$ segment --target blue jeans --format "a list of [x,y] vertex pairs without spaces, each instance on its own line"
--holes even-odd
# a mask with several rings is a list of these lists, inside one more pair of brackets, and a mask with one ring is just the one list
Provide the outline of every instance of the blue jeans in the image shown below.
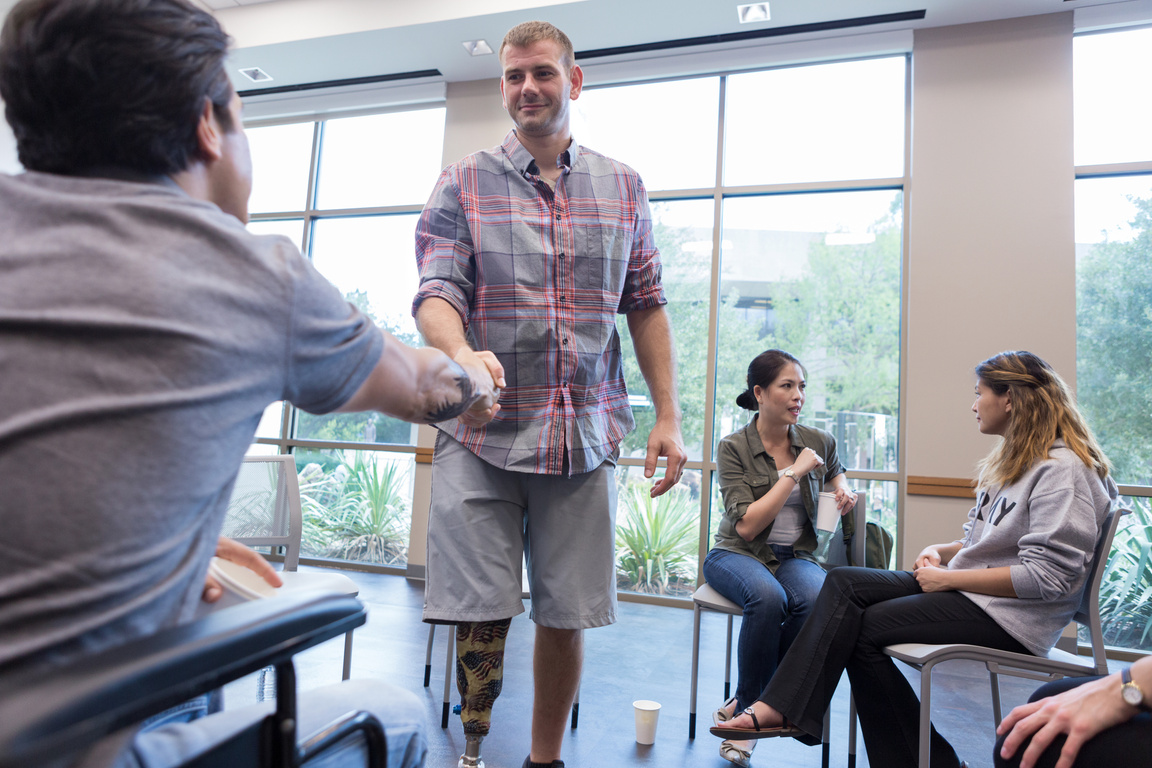
[[[424,726],[424,706],[418,696],[389,684],[370,680],[351,680],[317,689],[300,692],[298,700],[298,738],[312,735],[337,717],[351,711],[365,710],[375,715],[384,726],[387,742],[387,765],[391,768],[416,768],[424,764],[427,748]],[[110,764],[116,768],[169,768],[202,753],[273,711],[276,702],[267,702],[222,712],[185,723],[163,725],[139,734],[129,748]],[[305,768],[350,768],[364,764],[363,738],[354,734],[316,759],[305,764]],[[110,766],[108,762],[91,759],[80,764],[85,768]],[[112,736],[107,740],[111,743],[123,736]]]
[[719,549],[711,549],[704,562],[703,573],[708,583],[720,594],[742,607],[744,613],[738,640],[738,682],[736,690],[737,711],[751,705],[756,700],[775,672],[779,661],[788,650],[809,614],[824,581],[826,571],[816,563],[794,557],[792,547],[772,545],[772,549],[780,563],[774,575],[762,562],[750,556]]

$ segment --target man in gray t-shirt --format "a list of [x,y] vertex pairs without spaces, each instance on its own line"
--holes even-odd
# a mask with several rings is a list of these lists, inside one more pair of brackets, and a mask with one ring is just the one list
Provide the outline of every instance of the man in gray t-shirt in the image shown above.
[[[284,399],[312,412],[376,409],[410,421],[435,422],[471,410],[478,419],[491,412],[495,398],[491,376],[481,369],[467,372],[436,349],[410,349],[376,327],[309,265],[287,238],[254,236],[245,229],[252,170],[237,97],[223,69],[228,39],[211,15],[182,0],[25,0],[12,10],[0,35],[0,90],[27,174],[0,177],[0,644],[0,678],[15,670],[71,660],[190,619],[198,601],[238,468],[266,405]],[[425,748],[418,700],[380,684],[341,687],[340,697],[365,697],[388,731],[389,765],[420,764]],[[164,758],[141,737],[133,748],[140,765],[165,765],[178,746],[210,743],[214,733],[209,717],[197,735],[168,734]],[[339,712],[358,706],[345,698]]]

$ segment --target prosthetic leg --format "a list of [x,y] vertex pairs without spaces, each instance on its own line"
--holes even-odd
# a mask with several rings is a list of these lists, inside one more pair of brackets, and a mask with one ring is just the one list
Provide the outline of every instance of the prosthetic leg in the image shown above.
[[456,643],[457,654],[456,677],[458,690],[461,696],[461,716],[465,738],[465,751],[458,764],[458,768],[484,768],[481,752],[481,743],[490,730],[492,706],[502,690],[504,649],[511,618],[493,621],[458,623]]

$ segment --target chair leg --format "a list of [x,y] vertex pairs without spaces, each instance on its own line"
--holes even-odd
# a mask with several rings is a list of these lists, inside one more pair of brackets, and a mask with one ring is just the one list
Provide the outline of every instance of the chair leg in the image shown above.
[[727,702],[731,695],[731,666],[732,648],[733,626],[734,616],[728,614],[727,629],[725,667],[725,680],[723,701]]
[[995,725],[998,727],[1002,719],[1002,715],[998,674],[990,669],[989,671],[990,675],[991,693]]
[[350,674],[353,638],[353,631],[348,631],[345,636],[344,656],[342,678],[345,681],[350,679]]
[[830,760],[830,738],[831,706],[830,704],[824,715],[822,738],[822,768],[829,768]]
[[447,644],[445,668],[443,702],[442,709],[441,728],[446,729],[448,725],[448,717],[450,709],[450,695],[454,674],[454,667],[453,662],[455,654],[454,632],[450,632]]
[[430,686],[431,663],[432,657],[433,646],[436,624],[429,624],[429,630],[426,651],[423,686],[426,688]]
[[689,739],[694,739],[695,735],[699,655],[701,611],[699,605],[694,604],[693,627],[693,638],[690,685],[689,720]]
[[855,768],[856,764],[857,720],[854,696],[850,694],[849,724],[848,741],[848,759],[847,768]]
[[580,687],[578,685],[571,711],[571,729],[575,730],[578,724],[580,691]]
[[919,754],[918,763],[920,768],[931,768],[930,759],[930,752],[931,746],[930,742],[931,724],[930,720],[931,706],[931,681],[932,665],[925,665],[921,670],[921,701],[919,731]]

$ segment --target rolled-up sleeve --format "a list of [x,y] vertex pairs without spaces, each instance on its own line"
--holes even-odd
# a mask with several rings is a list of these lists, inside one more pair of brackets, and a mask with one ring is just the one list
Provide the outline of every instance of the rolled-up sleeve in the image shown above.
[[1044,481],[1057,478],[1041,477],[1029,501],[1029,531],[1019,539],[1019,564],[1010,566],[1011,582],[1018,598],[1050,600],[1066,597],[1075,589],[1079,588],[1088,560],[1093,554],[1097,536],[1096,512],[1091,500],[1066,483],[1060,488]]
[[622,314],[666,304],[662,281],[662,266],[659,253],[655,243],[650,209],[646,192],[638,176],[634,176],[631,192],[636,210],[636,221],[624,287],[617,312]]
[[423,301],[432,297],[441,298],[453,306],[460,315],[464,328],[468,328],[469,307],[475,289],[476,269],[472,234],[455,186],[447,169],[441,173],[434,190],[417,223],[415,248],[420,283],[411,308],[414,316]]
[[726,516],[735,524],[745,515],[748,507],[755,499],[752,488],[745,482],[746,469],[737,449],[730,441],[720,441],[717,457],[720,489],[724,503]]

